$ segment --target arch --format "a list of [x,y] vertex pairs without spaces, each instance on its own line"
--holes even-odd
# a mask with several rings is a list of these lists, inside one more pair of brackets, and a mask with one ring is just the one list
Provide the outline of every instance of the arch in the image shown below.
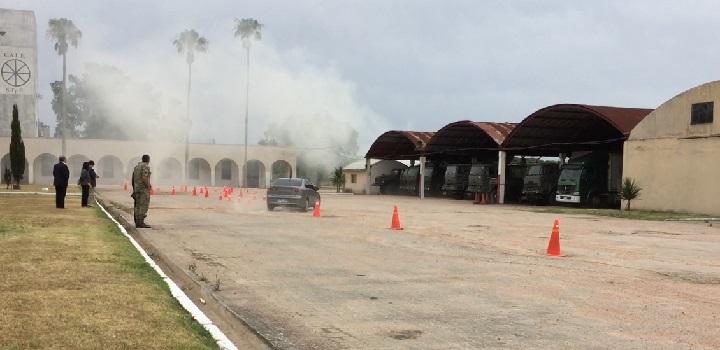
[[507,137],[503,143],[502,148],[509,151],[521,151],[525,154],[553,155],[570,150],[592,149],[599,145],[620,147],[631,131],[642,119],[652,111],[651,109],[596,106],[577,104],[558,104],[540,109],[524,119]]
[[77,154],[69,157],[67,162],[70,172],[70,177],[69,182],[71,185],[76,183],[80,176],[83,162],[86,162],[90,160],[87,156],[81,154]]
[[113,185],[122,184],[124,176],[123,171],[124,168],[121,160],[117,157],[113,155],[105,155],[98,160],[95,169],[96,172],[99,177],[97,181],[101,185]]
[[188,161],[188,174],[187,178],[189,184],[194,185],[211,185],[211,169],[208,161],[202,158],[193,158]]
[[239,187],[239,167],[237,163],[232,159],[224,158],[218,162],[215,166],[215,186],[224,186]]
[[486,155],[490,151],[496,158],[496,152],[500,145],[517,124],[511,123],[479,122],[464,120],[448,124],[435,133],[429,141],[425,150],[430,157],[441,155],[470,156]]
[[57,156],[47,153],[42,153],[35,158],[33,162],[33,172],[34,176],[33,183],[37,184],[48,185],[52,185],[54,180],[53,175],[53,166],[58,160]]
[[283,160],[278,160],[273,163],[271,167],[272,171],[272,180],[279,178],[287,178],[292,177],[292,167],[287,161]]
[[247,162],[247,168],[243,167],[243,173],[247,174],[247,182],[244,187],[253,188],[263,188],[266,186],[265,173],[265,166],[261,161],[252,159]]
[[183,171],[181,162],[175,158],[169,157],[161,160],[158,164],[158,175],[155,180],[160,183],[170,185],[179,185],[182,181],[182,173]]
[[[4,172],[6,168],[10,169],[10,157],[9,153],[6,153],[2,158],[0,161],[0,174],[4,174]],[[21,178],[20,184],[29,184],[30,180],[29,177],[29,164],[26,157],[25,162],[25,172],[22,179]]]
[[402,131],[393,130],[384,133],[375,140],[366,154],[366,158],[386,159],[390,160],[407,159],[417,159],[424,154],[425,148],[428,142],[434,133],[430,132],[424,132]]

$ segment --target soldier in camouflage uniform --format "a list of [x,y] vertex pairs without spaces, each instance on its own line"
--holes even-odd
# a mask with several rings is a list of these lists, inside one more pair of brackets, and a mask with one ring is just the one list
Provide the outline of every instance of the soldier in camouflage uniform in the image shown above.
[[151,172],[149,166],[150,159],[149,155],[142,155],[142,161],[135,166],[132,176],[133,195],[131,195],[134,200],[134,219],[136,228],[151,228],[144,221],[146,217],[149,206],[151,189],[150,178]]

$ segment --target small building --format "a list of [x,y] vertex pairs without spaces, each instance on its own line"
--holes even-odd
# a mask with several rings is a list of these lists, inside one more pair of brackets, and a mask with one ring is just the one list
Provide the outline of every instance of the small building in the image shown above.
[[635,180],[642,189],[640,197],[631,203],[633,208],[652,210],[673,211],[720,215],[720,186],[717,181],[720,176],[720,121],[714,117],[715,103],[720,104],[720,81],[715,81],[695,87],[676,96],[664,103],[641,121],[632,131],[624,146],[624,176]]
[[[389,174],[395,169],[403,169],[409,166],[402,161],[390,160],[371,159],[370,164],[370,179],[368,179],[368,172],[366,168],[366,160],[362,159],[348,165],[343,168],[343,173],[345,176],[345,184],[344,188],[346,192],[350,192],[356,194],[367,194],[368,183],[372,186],[375,177],[385,174]],[[373,191],[371,186],[371,194]]]

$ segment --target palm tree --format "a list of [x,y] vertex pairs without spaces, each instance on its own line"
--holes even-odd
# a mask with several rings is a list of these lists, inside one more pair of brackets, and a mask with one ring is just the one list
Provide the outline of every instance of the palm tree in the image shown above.
[[192,73],[191,67],[195,57],[195,52],[206,52],[208,47],[208,40],[205,38],[200,36],[193,28],[179,33],[173,43],[180,55],[185,54],[186,61],[188,65],[188,78],[187,89],[186,112],[186,119],[187,123],[185,139],[185,151],[184,158],[185,170],[183,174],[183,181],[186,181],[188,170],[187,170],[189,158],[189,135],[191,123],[190,112],[191,79]]
[[[243,19],[235,19],[235,37],[240,37],[246,50],[247,59],[246,62],[246,74],[247,78],[246,85],[246,104],[244,142],[244,169],[247,169],[247,156],[248,134],[249,97],[249,89],[250,81],[249,77],[250,65],[250,50],[253,40],[261,40],[261,32],[263,24],[252,18],[247,18]],[[244,172],[243,186],[247,186],[247,172]]]
[[74,25],[73,21],[65,18],[53,18],[48,21],[48,28],[46,33],[47,37],[55,41],[54,48],[58,55],[62,55],[63,65],[63,73],[62,86],[60,98],[60,125],[62,141],[62,155],[66,155],[66,137],[67,131],[66,120],[65,101],[67,74],[66,70],[67,60],[67,52],[70,45],[77,48],[79,41],[82,36],[82,32]]
[[621,190],[621,195],[622,199],[627,201],[626,206],[626,210],[630,212],[631,208],[630,205],[631,201],[639,197],[642,190],[642,188],[636,183],[634,179],[629,178],[625,178],[622,185]]
[[341,167],[336,167],[331,175],[331,180],[332,184],[336,187],[336,192],[340,192],[341,188],[343,188],[345,184],[345,176],[343,173],[343,168]]

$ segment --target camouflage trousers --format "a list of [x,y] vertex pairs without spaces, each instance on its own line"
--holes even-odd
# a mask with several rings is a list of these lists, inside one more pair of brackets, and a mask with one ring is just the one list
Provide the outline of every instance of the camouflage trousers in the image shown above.
[[134,218],[135,224],[139,224],[144,223],[149,208],[150,196],[149,192],[133,192],[134,204]]

